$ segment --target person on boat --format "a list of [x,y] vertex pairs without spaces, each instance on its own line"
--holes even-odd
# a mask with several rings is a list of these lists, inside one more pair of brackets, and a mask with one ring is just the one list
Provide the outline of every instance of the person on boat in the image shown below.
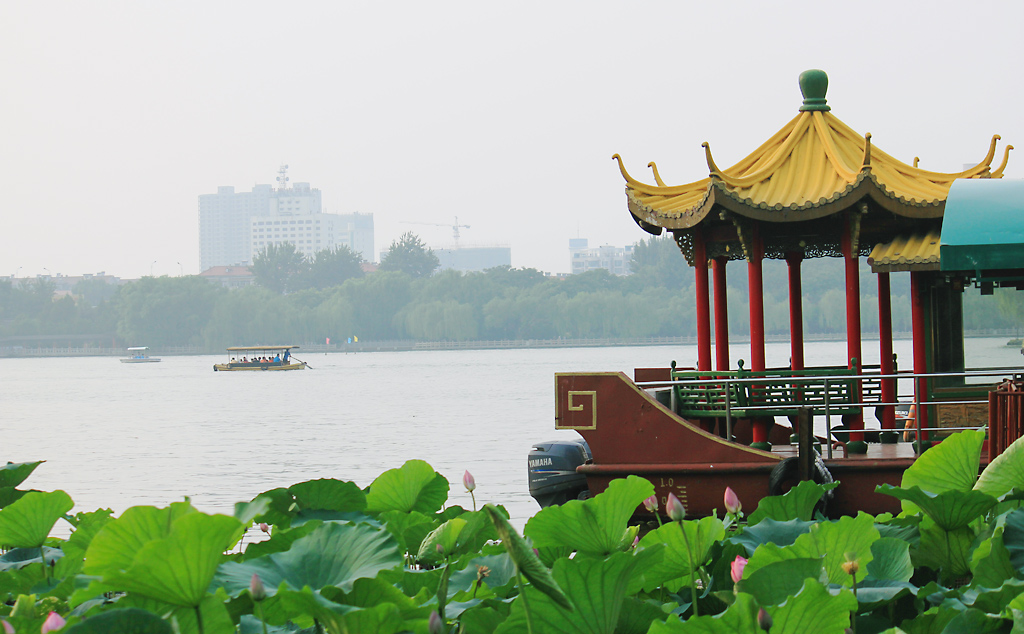
[[290,350],[285,350],[282,359],[283,364],[288,364],[288,362],[290,354]]
[[281,361],[281,359],[279,355],[275,355],[274,359],[273,360],[274,363],[280,363]]

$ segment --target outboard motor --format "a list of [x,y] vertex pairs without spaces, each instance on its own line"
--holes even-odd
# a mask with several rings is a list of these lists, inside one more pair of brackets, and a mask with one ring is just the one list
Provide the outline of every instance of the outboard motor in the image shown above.
[[590,496],[585,476],[576,472],[576,467],[590,461],[592,457],[586,441],[582,439],[553,441],[534,444],[530,452],[528,466],[530,495],[543,507],[561,504],[574,499],[582,499]]

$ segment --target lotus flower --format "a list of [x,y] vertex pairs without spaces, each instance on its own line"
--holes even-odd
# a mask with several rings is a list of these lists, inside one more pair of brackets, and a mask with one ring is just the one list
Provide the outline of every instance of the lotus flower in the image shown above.
[[724,502],[727,512],[734,515],[738,514],[742,509],[742,504],[735,492],[729,487],[727,487],[724,496]]
[[258,574],[253,573],[250,583],[250,592],[254,601],[259,602],[266,598],[266,593],[265,588]]
[[270,532],[270,528],[268,524],[266,523],[260,523],[259,525],[259,529],[263,532],[269,534]]
[[652,495],[643,501],[643,505],[647,511],[652,512],[656,512],[658,509],[658,500],[656,495]]
[[738,583],[742,578],[744,568],[749,561],[741,556],[737,556],[730,565],[730,571],[731,577],[734,583]]
[[66,623],[65,619],[55,612],[51,611],[42,625],[40,634],[44,634],[62,629]]
[[443,631],[443,623],[440,616],[436,610],[431,612],[428,621],[428,630],[430,634],[441,634]]
[[682,521],[686,516],[686,510],[683,504],[679,500],[674,493],[669,493],[666,505],[666,512],[672,521]]
[[762,606],[757,613],[757,621],[760,628],[764,631],[769,631],[773,624],[773,620],[770,614]]
[[467,491],[472,493],[476,487],[475,480],[471,473],[468,470],[464,472],[463,481],[464,486]]

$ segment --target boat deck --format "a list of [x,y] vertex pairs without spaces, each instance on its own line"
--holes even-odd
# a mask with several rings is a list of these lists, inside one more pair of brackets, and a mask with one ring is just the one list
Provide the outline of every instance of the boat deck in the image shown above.
[[[822,458],[827,461],[840,460],[860,461],[867,460],[912,459],[916,457],[914,442],[900,442],[887,444],[875,443],[867,443],[868,450],[866,454],[851,454],[846,452],[844,446],[833,446],[833,458],[828,458],[826,449],[822,447]],[[790,445],[775,445],[771,448],[773,454],[785,457],[797,457],[798,447],[795,443]]]

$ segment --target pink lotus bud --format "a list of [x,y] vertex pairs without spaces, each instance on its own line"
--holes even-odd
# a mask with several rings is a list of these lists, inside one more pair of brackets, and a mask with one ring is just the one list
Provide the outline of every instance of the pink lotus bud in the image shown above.
[[435,610],[431,612],[428,621],[428,630],[430,634],[441,634],[443,631],[443,623],[437,611]]
[[62,629],[66,623],[65,619],[55,612],[51,611],[42,625],[40,634],[44,634]]
[[5,634],[16,634],[16,630],[8,621],[4,620],[5,621],[1,621],[3,628]]
[[724,502],[727,512],[734,515],[739,513],[742,509],[742,504],[735,492],[729,487],[727,487],[724,496]]
[[772,626],[773,622],[772,618],[762,606],[757,613],[757,622],[760,628],[765,632],[769,631]]
[[475,480],[471,473],[467,470],[464,474],[463,479],[463,483],[465,488],[468,492],[472,492],[475,490],[476,486]]
[[250,592],[254,601],[259,602],[266,598],[266,592],[263,584],[258,574],[253,573],[250,583]]
[[666,504],[666,512],[670,519],[674,521],[682,521],[686,516],[686,510],[683,504],[679,500],[674,493],[669,493]]
[[636,548],[639,542],[639,535],[638,535],[634,537],[634,540],[632,544],[632,548]]
[[259,529],[263,532],[269,534],[270,532],[270,528],[268,524],[266,523],[260,523],[259,525]]
[[658,500],[656,495],[652,495],[643,501],[643,505],[647,511],[652,512],[656,512],[658,509]]
[[436,550],[439,555],[443,555],[445,554],[445,550],[442,544],[436,544]]
[[731,577],[734,583],[738,583],[742,578],[744,567],[749,561],[741,556],[737,556],[730,565],[730,569]]

